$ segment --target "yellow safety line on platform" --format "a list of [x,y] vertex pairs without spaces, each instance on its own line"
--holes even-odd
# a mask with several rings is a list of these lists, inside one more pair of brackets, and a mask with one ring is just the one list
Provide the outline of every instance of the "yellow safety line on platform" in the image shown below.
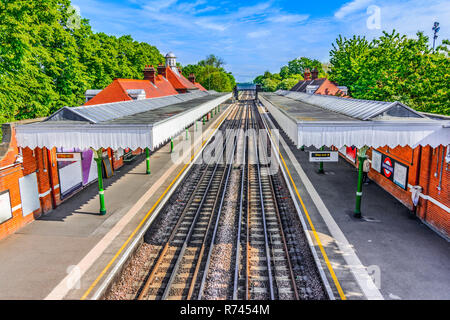
[[[301,196],[300,195],[296,185],[287,166],[278,146],[276,146],[278,152],[290,179],[293,185],[296,192],[297,196],[300,201],[306,217],[310,225],[311,229],[318,244],[327,266],[331,276],[332,277],[340,296],[343,301],[347,299],[344,293],[330,262],[323,246],[317,233],[314,225],[311,219]],[[270,136],[273,138],[271,129],[267,125]]]
[[[147,213],[136,228],[128,238],[110,261],[86,291],[83,295],[80,300],[85,300],[90,293],[106,273],[120,254],[149,217],[153,212],[156,207],[173,185],[177,181],[181,175],[192,161],[199,151],[200,152],[203,146],[211,137],[215,131],[214,130],[218,128],[225,119],[230,110],[222,115],[222,117],[211,133],[205,141],[203,141],[198,150],[191,156],[190,160],[180,171],[163,193],[158,199],[152,207]],[[233,109],[230,106],[229,110]]]

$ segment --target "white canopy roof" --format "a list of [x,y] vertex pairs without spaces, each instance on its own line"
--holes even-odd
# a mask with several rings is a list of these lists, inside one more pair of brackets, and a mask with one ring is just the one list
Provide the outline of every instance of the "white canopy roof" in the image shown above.
[[[366,145],[373,147],[387,146],[392,147],[408,145],[412,147],[419,145],[435,147],[441,145],[446,145],[450,143],[450,121],[440,121],[430,119],[401,104],[353,99],[349,99],[318,95],[293,95],[288,92],[278,92],[274,94],[261,94],[261,101],[289,137],[298,147],[305,146],[333,146],[337,147],[350,146],[362,147]],[[365,111],[370,106],[370,120]],[[394,108],[390,115],[389,110],[390,106]],[[332,104],[333,99],[338,106]]]
[[[18,146],[31,148],[42,147],[51,148],[55,147],[87,149],[91,147],[97,149],[110,147],[114,149],[125,148],[135,149],[148,147],[154,149],[168,140],[176,136],[187,127],[217,106],[223,103],[231,97],[231,93],[215,93],[206,95],[185,101],[178,99],[169,105],[152,105],[151,99],[114,104],[110,107],[121,107],[125,105],[132,109],[138,109],[136,106],[141,106],[145,111],[123,116],[123,112],[118,112],[119,116],[114,117],[106,111],[109,105],[90,106],[91,118],[84,120],[78,110],[79,117],[74,117],[72,111],[67,109],[50,117],[47,121],[17,126],[16,131]],[[97,111],[101,111],[98,116],[106,116],[105,121],[93,122],[91,117]],[[160,104],[162,98],[155,98]],[[173,99],[173,95],[167,99]]]

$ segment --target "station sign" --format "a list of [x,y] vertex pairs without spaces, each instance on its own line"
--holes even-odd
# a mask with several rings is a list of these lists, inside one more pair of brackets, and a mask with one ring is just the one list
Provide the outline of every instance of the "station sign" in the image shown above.
[[309,161],[312,162],[338,162],[338,152],[336,151],[310,151],[309,154]]
[[57,161],[81,161],[81,153],[61,153],[57,152],[56,155]]
[[383,176],[389,180],[390,180],[400,187],[406,190],[407,188],[408,182],[409,166],[402,163],[396,160],[389,156],[379,152],[373,149],[372,154],[372,169],[378,172]]

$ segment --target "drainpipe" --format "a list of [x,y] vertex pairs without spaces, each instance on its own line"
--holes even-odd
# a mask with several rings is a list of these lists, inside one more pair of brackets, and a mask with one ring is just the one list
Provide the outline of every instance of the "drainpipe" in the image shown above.
[[442,146],[441,161],[440,167],[439,180],[439,184],[437,188],[439,192],[440,193],[442,185],[442,179],[443,167],[444,159],[445,153],[444,155],[445,150],[444,146]]
[[[420,184],[420,174],[422,158],[422,147],[420,144],[418,147],[418,157],[416,167],[417,165],[416,172],[415,186],[419,186]],[[413,204],[413,213],[416,217],[417,215],[417,205],[414,204],[414,201]],[[414,162],[414,158],[413,156],[413,160]]]

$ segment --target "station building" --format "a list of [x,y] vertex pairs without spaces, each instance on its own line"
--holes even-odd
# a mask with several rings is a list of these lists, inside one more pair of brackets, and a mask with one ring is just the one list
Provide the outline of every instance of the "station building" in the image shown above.
[[306,69],[304,73],[304,79],[299,81],[295,86],[290,89],[289,91],[306,93],[310,94],[333,95],[344,97],[346,97],[348,93],[347,87],[343,86],[339,86],[334,82],[331,81],[326,78],[319,78],[318,76],[319,72],[315,67],[311,72],[310,69]]
[[448,167],[450,160],[450,117],[424,114],[414,110],[399,102],[388,102],[353,99],[340,97],[279,90],[275,93],[264,93],[261,97],[261,101],[285,132],[298,148],[313,146],[317,148],[327,146],[339,151],[342,157],[358,168],[359,164],[358,150],[366,145],[370,147],[366,154],[371,162],[371,167],[368,176],[412,211],[427,225],[446,238],[450,238],[450,188]]
[[[48,118],[29,120],[2,125],[3,138],[0,147],[0,239],[16,231],[42,214],[51,210],[98,179],[97,164],[94,158],[94,152],[90,147],[103,148],[103,173],[107,178],[127,162],[131,162],[135,157],[143,152],[144,146],[155,149],[213,108],[227,99],[226,95],[209,92],[196,81],[193,74],[187,80],[176,65],[176,56],[170,52],[166,57],[166,66],[158,65],[158,72],[151,66],[144,67],[144,80],[126,79],[116,79],[103,90],[87,90],[86,95],[86,102],[84,106],[71,108],[66,107],[62,108]],[[36,140],[34,144],[18,145],[17,129],[21,127],[31,130],[46,129],[53,146],[42,144],[42,140]],[[128,123],[123,123],[121,130],[119,124],[111,122],[146,113],[155,114],[154,122],[139,125],[139,121],[135,119]],[[91,138],[96,135],[97,141],[102,141],[100,145],[91,140],[86,144],[73,143],[73,135],[81,136],[84,132]],[[158,119],[167,125],[169,117],[174,117],[175,122],[162,133],[151,128],[157,125]],[[99,138],[107,136],[117,135],[126,141],[116,147],[111,141],[103,141]],[[139,145],[129,142],[143,136],[149,138]],[[39,130],[31,135],[39,136]],[[128,130],[128,135],[121,134]]]

